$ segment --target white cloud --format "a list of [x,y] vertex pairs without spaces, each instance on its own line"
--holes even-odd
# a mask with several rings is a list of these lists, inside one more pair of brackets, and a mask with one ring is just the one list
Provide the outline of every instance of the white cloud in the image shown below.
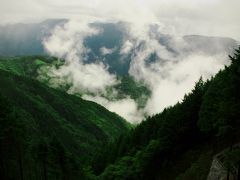
[[12,0],[1,0],[0,5],[0,22],[4,23],[9,22],[36,20],[48,18],[74,18],[91,17],[105,19],[109,19],[117,21],[121,20],[131,22],[140,23],[167,22],[175,27],[179,33],[186,34],[202,34],[206,35],[229,36],[240,40],[239,32],[240,30],[240,21],[238,20],[239,14],[240,0],[157,0],[123,0],[119,1],[105,0],[70,0],[66,1],[60,0],[24,0],[20,1]]
[[120,49],[120,54],[125,55],[131,52],[132,48],[133,48],[133,44],[128,40],[126,40],[122,46],[121,51]]
[[71,88],[69,89],[69,93],[83,92],[100,93],[104,92],[107,86],[111,86],[117,83],[115,75],[109,73],[107,67],[102,63],[97,63],[85,64],[85,60],[87,57],[87,52],[90,50],[85,47],[83,42],[85,38],[99,33],[99,30],[93,28],[88,25],[89,21],[83,21],[70,21],[63,26],[56,27],[51,36],[44,40],[43,44],[48,52],[52,55],[57,57],[67,59],[64,65],[57,68],[54,66],[48,69],[48,74],[52,79],[51,81],[53,86],[57,86],[63,84],[70,84]]
[[136,102],[132,99],[128,97],[126,98],[114,101],[110,101],[103,97],[99,96],[94,96],[84,95],[83,97],[84,99],[96,102],[100,104],[106,108],[110,111],[114,112],[118,114],[130,122],[134,124],[141,122],[141,121],[143,117],[143,112],[137,108],[137,106]]
[[[83,45],[84,38],[98,34],[100,30],[87,25],[95,21],[119,21],[128,22],[127,36],[125,38],[120,52],[123,56],[131,52],[131,63],[129,73],[138,80],[143,80],[152,91],[152,95],[148,102],[144,111],[149,114],[153,114],[160,111],[165,107],[173,104],[182,99],[185,93],[190,91],[196,81],[202,76],[207,78],[213,75],[227,63],[225,55],[211,56],[204,54],[185,54],[184,49],[189,45],[182,39],[182,35],[189,34],[198,34],[220,36],[229,36],[240,40],[240,27],[239,14],[240,0],[126,0],[117,1],[109,0],[50,0],[23,0],[20,2],[13,0],[1,0],[0,5],[0,23],[4,23],[20,21],[31,21],[48,18],[69,18],[72,20],[61,27],[57,27],[52,33],[52,36],[44,40],[44,44],[46,49],[51,55],[66,59],[65,65],[57,69],[54,67],[49,68],[49,76],[52,77],[52,85],[56,85],[67,83],[72,85],[68,93],[83,92],[88,91],[97,95],[93,96],[83,96],[87,99],[93,100],[103,105],[112,111],[116,112],[132,122],[138,122],[143,116],[142,110],[138,110],[136,104],[132,99],[128,98],[117,101],[109,101],[98,95],[104,93],[106,87],[111,86],[117,83],[115,75],[108,72],[108,68],[101,63],[85,64],[87,57],[88,48]],[[170,37],[169,46],[177,52],[170,51],[167,46],[159,43],[159,38],[163,34]],[[154,52],[157,57],[157,61],[147,64],[146,61]],[[108,54],[112,53],[114,49],[101,48],[102,54]],[[154,29],[155,33],[149,30],[150,25],[155,25]]]
[[111,54],[117,49],[115,48],[109,48],[103,47],[99,49],[101,50],[100,51],[102,55],[106,55]]
[[[100,95],[105,93],[106,87],[111,86],[117,83],[115,75],[109,73],[107,68],[103,63],[85,64],[85,59],[87,59],[87,54],[90,50],[85,47],[83,42],[86,37],[92,36],[97,34],[101,31],[88,25],[96,19],[83,20],[71,21],[67,23],[62,27],[58,27],[53,31],[52,36],[45,40],[44,44],[46,48],[52,55],[66,59],[65,65],[59,68],[51,67],[48,71],[49,76],[52,77],[52,85],[57,86],[65,83],[71,85],[68,93],[93,93],[93,95],[83,95],[83,98],[94,101],[104,106],[111,111],[115,112],[122,116],[132,123],[140,122],[146,114],[151,115],[160,112],[166,107],[174,104],[182,99],[186,93],[192,89],[196,81],[202,76],[206,79],[212,76],[228,62],[225,54],[210,55],[205,52],[197,51],[188,52],[189,44],[178,33],[174,27],[159,22],[154,24],[138,23],[133,23],[129,22],[126,26],[127,30],[120,52],[124,56],[131,52],[131,60],[129,74],[137,80],[143,81],[150,89],[152,93],[144,109],[138,109],[136,102],[128,97],[118,100],[110,101]],[[104,54],[112,53],[115,49],[108,49],[102,46],[101,51]],[[151,62],[147,62],[149,58],[152,54],[156,54],[156,61]],[[161,44],[158,40],[163,37],[167,37],[167,43]],[[213,49],[221,45],[217,44],[211,44]]]
[[[203,51],[198,51],[197,47],[191,52],[185,51],[189,48],[189,45],[182,37],[178,35],[176,31],[170,27],[161,24],[156,26],[155,30],[147,31],[145,25],[142,26],[131,24],[129,32],[129,38],[134,39],[133,44],[132,60],[130,65],[129,74],[133,76],[137,80],[144,81],[151,90],[152,94],[144,110],[149,115],[161,112],[166,107],[173,105],[179,101],[181,101],[185,94],[191,91],[195,84],[201,76],[205,79],[208,79],[229,63],[226,52],[226,50],[219,51],[215,56]],[[168,43],[161,45],[158,40],[161,37],[168,37]],[[208,50],[218,48],[223,44],[211,43],[211,47],[208,47]],[[152,62],[147,62],[149,58],[152,54],[156,54],[156,61]],[[171,49],[168,48],[169,45]]]
[[[186,93],[191,91],[195,84],[199,79],[202,76],[204,80],[208,79],[217,72],[224,67],[224,64],[230,63],[226,61],[226,58],[222,58],[225,56],[212,57],[201,55],[191,55],[187,57],[176,63],[172,63],[160,68],[167,72],[167,76],[165,77],[162,76],[162,71],[156,72],[146,76],[147,79],[151,79],[151,76],[155,76],[155,82],[151,82],[152,92],[152,96],[148,101],[145,110],[149,114],[154,114],[162,111],[166,107],[171,106],[175,104],[179,101],[181,101]],[[223,59],[224,63],[220,61]]]
[[[56,68],[55,66],[47,67],[40,72],[40,78],[46,72],[50,78],[50,82],[51,86],[56,87],[64,85],[70,85],[68,92],[69,94],[81,93],[83,94],[82,98],[88,100],[94,101],[102,105],[111,111],[115,112],[123,117],[129,121],[129,122],[136,123],[140,122],[142,120],[143,116],[142,112],[138,109],[136,102],[132,99],[128,97],[115,101],[108,100],[99,94],[106,94],[106,87],[112,86],[118,83],[118,82],[114,74],[110,74],[106,66],[102,63],[96,63],[86,64],[85,59],[87,58],[87,54],[90,50],[85,47],[83,42],[85,38],[97,34],[101,31],[88,25],[90,21],[72,20],[62,26],[58,26],[53,30],[52,35],[44,40],[43,43],[47,51],[52,55],[61,58],[65,59],[64,65]],[[114,52],[116,48],[110,49],[103,47],[101,49],[102,53],[107,54]],[[85,93],[89,94],[90,93],[94,95],[86,95]],[[113,96],[118,92],[113,92]]]

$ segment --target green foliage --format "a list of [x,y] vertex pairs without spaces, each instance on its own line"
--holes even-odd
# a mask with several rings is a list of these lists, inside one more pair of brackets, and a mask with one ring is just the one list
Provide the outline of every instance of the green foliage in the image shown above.
[[[237,170],[236,168],[240,169],[240,149],[238,146],[237,148],[233,148],[225,152],[224,157],[225,155],[225,159],[224,164],[225,166],[228,170],[229,171],[233,174],[234,174],[238,171]],[[237,175],[240,177],[240,174]]]
[[114,86],[114,87],[119,93],[117,99],[120,99],[125,97],[128,96],[133,99],[137,102],[139,108],[141,108],[145,107],[147,100],[150,97],[151,93],[149,89],[142,83],[141,82],[137,82],[130,76],[123,76],[118,79],[122,82],[120,83]]
[[[105,160],[105,165],[115,162],[117,168],[113,165],[106,169],[100,177],[103,179],[108,179],[108,177],[121,177],[122,174],[117,173],[122,172],[117,169],[128,167],[128,169],[124,172],[132,179],[154,179],[157,174],[164,165],[169,163],[173,159],[180,153],[189,148],[194,142],[199,140],[199,135],[200,133],[197,127],[198,113],[200,108],[201,100],[205,87],[201,79],[196,85],[194,90],[190,94],[186,96],[181,104],[179,103],[173,107],[166,109],[161,113],[149,118],[136,127],[129,135],[120,138],[112,148],[111,148],[113,152],[108,152],[101,157]],[[125,158],[127,157],[133,163],[126,164]],[[95,167],[95,172],[100,172],[99,167]],[[111,159],[108,159],[109,156],[115,157]],[[128,170],[130,171],[128,175]]]
[[[213,154],[238,141],[240,133],[239,128],[240,110],[240,48],[236,53],[234,57],[230,57],[232,61],[231,65],[218,73],[214,78],[204,83],[201,78],[196,84],[191,93],[187,94],[181,102],[172,107],[167,108],[162,112],[152,117],[148,118],[126,135],[122,136],[108,147],[111,151],[104,150],[100,158],[92,162],[102,162],[101,166],[93,166],[94,172],[98,175],[99,179],[182,179],[206,179],[212,159]],[[233,156],[229,156],[230,161],[238,156],[236,152]]]
[[0,96],[0,106],[1,110],[0,117],[0,125],[1,129],[0,134],[1,139],[0,154],[3,166],[1,170],[5,179],[78,179],[83,176],[83,164],[87,163],[96,152],[108,141],[112,141],[121,134],[128,132],[130,125],[123,119],[114,113],[110,112],[103,107],[93,102],[87,101],[75,96],[47,87],[47,86],[27,77],[17,75],[6,71],[0,70]]
[[[21,56],[17,57],[0,57],[0,69],[8,71],[18,75],[29,77],[40,81],[49,86],[53,86],[53,87],[66,92],[71,88],[71,84],[60,84],[56,83],[54,78],[49,77],[49,68],[53,67],[58,68],[63,65],[64,61],[53,57],[45,56]],[[120,83],[112,87],[107,87],[107,95],[101,94],[110,100],[118,100],[124,98],[129,97],[133,99],[137,102],[139,108],[143,108],[146,104],[147,100],[150,95],[150,90],[141,82],[136,82],[132,77],[128,76],[118,76],[118,80]],[[84,93],[90,93],[88,92],[80,92],[75,95],[81,95]],[[118,94],[114,93],[117,89]]]
[[17,57],[1,57],[0,60],[0,69],[8,71],[18,75],[25,76],[33,78],[37,78],[38,74],[38,71],[40,67],[45,66],[51,64],[55,64],[59,61],[55,58],[46,56],[21,56]]
[[210,152],[201,152],[200,150],[200,155],[199,155],[197,160],[196,161],[191,163],[190,167],[183,173],[179,175],[176,179],[177,180],[193,180],[191,179],[200,180],[206,180],[207,175],[208,175],[212,160],[212,153]]
[[240,51],[236,50],[235,56],[230,58],[232,62],[232,66],[226,67],[224,71],[220,71],[216,76],[216,77],[212,79],[208,89],[204,95],[203,101],[202,103],[201,110],[199,113],[199,120],[198,124],[201,130],[207,133],[211,133],[218,136],[232,136],[238,130],[235,128],[240,127],[239,121],[240,115],[240,93],[239,95],[240,89]]
[[[13,179],[17,177],[35,177],[30,179],[67,179],[82,178],[93,179],[169,179],[206,179],[213,155],[225,148],[230,146],[239,141],[240,133],[239,128],[240,110],[240,48],[231,59],[233,64],[221,71],[209,81],[205,82],[200,79],[190,93],[186,95],[182,101],[158,114],[148,118],[129,132],[128,125],[121,118],[98,105],[47,87],[34,80],[18,76],[4,71],[0,71],[0,93],[4,96],[0,98],[1,102],[0,125],[3,130],[0,134],[2,146],[0,153],[4,166],[1,166],[2,177],[7,175]],[[239,149],[227,153],[226,167],[239,166]],[[133,88],[124,85],[117,88],[123,91],[134,92]],[[122,133],[115,141],[112,137],[116,137]],[[14,174],[8,174],[4,172],[14,172]],[[7,101],[4,97],[9,97]]]

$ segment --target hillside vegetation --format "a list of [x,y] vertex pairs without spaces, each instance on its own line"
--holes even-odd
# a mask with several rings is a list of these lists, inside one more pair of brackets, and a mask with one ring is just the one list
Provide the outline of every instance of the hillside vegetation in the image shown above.
[[69,95],[64,92],[50,88],[43,84],[33,79],[23,76],[16,75],[25,73],[26,69],[19,68],[16,64],[16,67],[11,66],[9,71],[0,70],[0,104],[1,108],[0,121],[0,157],[1,161],[0,169],[1,179],[77,179],[82,176],[82,165],[87,161],[99,150],[101,146],[117,137],[121,134],[129,131],[130,125],[123,119],[116,114],[93,102],[87,101],[73,95]]
[[[83,100],[78,97],[66,94],[63,89],[57,90],[46,86],[47,82],[41,83],[37,80],[39,67],[47,63],[58,65],[58,60],[50,57],[44,57],[24,58],[19,61],[20,57],[0,60],[0,109],[0,175],[0,179],[88,179],[107,180],[116,179],[120,180],[124,179],[137,180],[145,179],[182,180],[205,180],[209,172],[213,156],[224,149],[228,149],[229,158],[225,167],[240,167],[240,159],[239,152],[231,151],[233,145],[240,141],[240,110],[240,47],[231,58],[231,65],[218,72],[216,76],[205,82],[201,78],[196,84],[192,91],[184,97],[182,101],[171,107],[166,108],[160,113],[148,118],[131,130],[130,125],[120,117],[95,103]],[[118,88],[124,92],[135,92],[131,95],[137,95],[133,87],[126,85]],[[131,84],[131,79],[123,81]]]
[[[182,101],[171,107],[167,108],[162,112],[153,116],[148,118],[129,133],[120,137],[117,141],[111,143],[97,155],[92,164],[93,170],[96,179],[158,179],[168,180],[172,179],[185,180],[206,180],[211,164],[213,155],[232,145],[240,141],[240,93],[240,49],[238,49],[233,57],[229,56],[232,62],[230,66],[221,71],[209,81],[205,82],[201,79],[196,84],[192,92],[186,95]],[[231,157],[232,161],[227,162],[240,168],[240,157],[237,155]]]
[[[62,91],[67,92],[71,88],[71,84],[63,83],[53,83],[57,80],[49,76],[49,68],[54,67],[58,68],[64,65],[64,61],[53,57],[47,56],[43,56],[37,55],[39,56],[27,56],[5,57],[0,57],[0,69],[12,72],[18,75],[29,77],[33,79],[36,79],[43,83],[47,85],[55,88]],[[132,77],[127,75],[123,76],[117,76],[118,83],[115,85],[107,88],[107,94],[100,95],[111,101],[122,99],[129,97],[136,101],[139,108],[143,108],[146,104],[147,100],[151,94],[150,90],[146,86],[146,85],[141,82],[135,81]],[[79,92],[74,94],[80,96],[88,93],[91,95],[93,94],[89,92]],[[115,92],[119,92],[116,94]]]

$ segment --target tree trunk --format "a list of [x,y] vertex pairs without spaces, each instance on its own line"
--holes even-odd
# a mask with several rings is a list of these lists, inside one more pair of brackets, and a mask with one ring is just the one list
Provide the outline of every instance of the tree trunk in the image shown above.
[[5,170],[3,156],[4,158],[3,153],[3,145],[1,144],[3,144],[1,140],[0,141],[0,179],[5,179]]
[[23,180],[24,180],[23,169],[22,159],[21,148],[19,144],[18,143],[17,150],[18,156],[18,160],[20,175],[20,179]]
[[47,166],[45,158],[43,161],[43,168],[44,180],[47,180]]
[[229,168],[227,171],[227,180],[229,180],[230,174]]
[[240,180],[240,161],[238,165],[237,176],[237,180]]
[[[232,151],[234,143],[234,134],[231,139],[231,143],[229,151],[230,153]],[[230,176],[230,169],[228,166],[227,173],[227,180],[229,180]]]

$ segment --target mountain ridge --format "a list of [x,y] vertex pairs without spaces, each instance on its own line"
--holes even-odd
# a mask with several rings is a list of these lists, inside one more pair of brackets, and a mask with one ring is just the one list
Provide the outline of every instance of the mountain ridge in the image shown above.
[[[51,36],[55,27],[64,25],[64,23],[69,22],[65,19],[50,19],[38,23],[26,24],[14,24],[10,25],[0,26],[0,56],[32,55],[46,55],[48,54],[44,47],[42,43],[43,39]],[[99,23],[95,22],[90,24],[91,27],[100,29],[102,33],[88,37],[84,41],[84,45],[92,51],[88,53],[88,60],[84,63],[90,63],[95,62],[96,59],[99,60],[109,67],[109,72],[114,73],[121,75],[127,75],[131,61],[131,57],[128,55],[122,59],[121,50],[121,46],[123,45],[125,36],[128,31],[128,29],[124,26],[124,22],[114,23]],[[238,42],[232,38],[222,37],[215,37],[196,35],[187,35],[182,37],[186,43],[190,43],[185,52],[193,52],[197,50],[210,55],[215,54],[221,52],[221,53],[230,54],[232,49],[237,46]],[[157,34],[155,36],[159,36],[159,43],[167,48],[171,49],[171,38],[164,34]],[[101,48],[105,48],[114,49],[113,53],[107,54],[101,53]],[[212,48],[205,48],[207,43]]]

